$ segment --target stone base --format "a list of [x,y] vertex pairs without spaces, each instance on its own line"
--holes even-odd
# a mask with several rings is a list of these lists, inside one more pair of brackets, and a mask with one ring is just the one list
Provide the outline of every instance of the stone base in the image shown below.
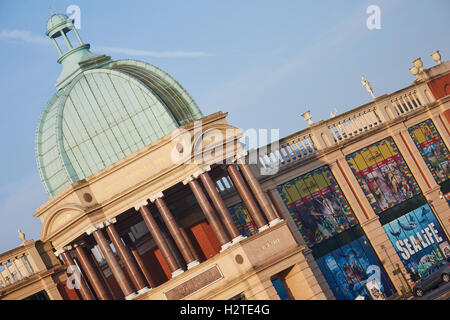
[[146,293],[147,292],[151,291],[152,289],[153,288],[145,287],[141,289],[137,292],[138,296],[139,296]]
[[231,245],[234,245],[247,238],[247,237],[240,235],[239,236],[233,239],[232,239],[231,243],[233,244]]
[[183,273],[185,272],[181,269],[178,269],[173,272],[172,273],[172,278],[174,278]]
[[125,300],[132,300],[138,296],[138,294],[134,293],[131,294],[125,297]]
[[259,231],[257,232],[261,232],[265,230],[269,229],[269,225],[265,225],[263,226],[257,230]]
[[232,245],[232,241],[231,241],[227,243],[226,243],[223,245],[222,246],[220,252],[222,252],[227,249],[231,247]]
[[195,267],[196,266],[200,264],[199,261],[195,260],[193,261],[187,265],[187,269],[190,270],[190,269]]
[[279,222],[280,224],[283,220],[279,218],[277,218],[269,222],[269,227],[272,227],[278,224]]

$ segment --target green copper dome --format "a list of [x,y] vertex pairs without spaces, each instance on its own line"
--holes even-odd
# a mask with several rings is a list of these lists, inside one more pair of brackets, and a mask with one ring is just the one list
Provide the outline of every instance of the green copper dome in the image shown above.
[[93,55],[78,62],[79,68],[71,76],[70,82],[61,87],[45,106],[39,121],[36,134],[36,150],[37,162],[41,180],[49,196],[54,196],[71,184],[81,180],[109,166],[166,135],[179,126],[201,118],[202,114],[195,102],[183,87],[167,73],[147,63],[131,60],[112,61],[106,56]]

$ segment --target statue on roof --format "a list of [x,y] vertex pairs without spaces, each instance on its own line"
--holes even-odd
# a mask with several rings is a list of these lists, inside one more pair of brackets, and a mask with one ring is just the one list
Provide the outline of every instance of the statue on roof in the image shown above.
[[366,88],[367,92],[371,95],[374,100],[375,98],[370,82],[365,79],[364,76],[361,76],[361,81],[362,85]]

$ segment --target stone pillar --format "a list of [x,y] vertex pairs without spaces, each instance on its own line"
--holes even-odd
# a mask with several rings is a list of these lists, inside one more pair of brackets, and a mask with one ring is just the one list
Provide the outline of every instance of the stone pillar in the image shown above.
[[104,286],[101,280],[98,276],[95,269],[86,253],[84,248],[80,245],[75,246],[75,250],[78,260],[80,263],[82,268],[96,295],[99,300],[111,300],[112,298],[108,291]]
[[125,274],[121,268],[107,240],[102,231],[104,224],[102,223],[92,228],[87,231],[88,235],[92,233],[97,244],[98,244],[113,275],[120,287],[125,296],[125,299],[128,300],[133,299],[136,295],[131,284],[128,280]]
[[[88,250],[88,257],[92,263],[92,264],[95,268],[95,269],[100,276],[102,281],[103,281],[104,286],[108,289],[109,293],[112,297],[112,299],[117,300],[119,300],[119,298],[114,291],[110,285],[104,274],[104,273],[99,263],[92,250]],[[102,256],[99,249],[95,246],[94,245],[95,250],[96,250],[100,257],[102,257]]]
[[406,283],[402,283],[402,279],[392,273],[396,268],[397,263],[402,271],[406,274],[406,270],[381,224],[378,217],[363,192],[361,187],[355,177],[346,160],[341,158],[330,162],[330,168],[337,182],[341,188],[360,224],[366,236],[380,260],[390,279],[398,292],[408,287]]
[[9,278],[10,278],[10,282],[11,284],[15,282],[14,276],[13,275],[9,269],[7,265],[7,261],[6,263],[3,263],[3,266],[5,269]]
[[29,277],[31,274],[23,260],[23,257],[26,255],[22,255],[16,259],[16,263],[19,263],[20,266],[22,266],[22,270],[24,271],[24,275],[25,277]]
[[188,245],[189,249],[191,252],[195,260],[200,261],[200,259],[194,248],[191,243],[184,229],[185,228],[179,227],[179,230],[185,240],[186,244]]
[[442,226],[444,232],[449,238],[450,222],[450,209],[446,200],[440,196],[440,188],[417,148],[409,133],[406,129],[394,134],[393,138],[398,148],[424,195]]
[[277,224],[282,221],[276,214],[273,210],[271,206],[269,201],[263,191],[258,181],[253,174],[249,166],[245,161],[243,157],[237,159],[238,165],[253,193],[261,208],[266,216],[266,217],[269,222],[269,226],[273,226]]
[[208,173],[209,172],[205,172],[199,175],[199,176],[214,206],[221,217],[225,227],[232,238],[232,244],[238,243],[240,241],[246,238],[240,234],[226,206],[217,190],[215,185]]
[[195,260],[188,247],[186,243],[172,214],[168,208],[165,202],[162,198],[163,194],[160,193],[155,196],[150,198],[150,201],[154,202],[166,225],[170,233],[185,261],[188,269],[193,268],[200,263],[196,260]]
[[14,257],[12,260],[11,258],[11,263],[14,268],[16,272],[16,274],[19,280],[22,280],[23,278],[23,277],[15,261],[16,260]]
[[[62,250],[64,251],[60,252],[55,252],[55,256],[61,254],[64,263],[67,267],[71,266],[76,268],[79,272],[79,276],[80,286],[79,290],[83,300],[95,300],[94,296],[90,290],[88,285],[82,275],[81,272],[78,267],[75,263],[69,251]],[[71,276],[71,274],[68,275]]]
[[148,229],[158,248],[160,249],[163,256],[166,261],[167,262],[172,273],[172,279],[183,272],[183,271],[178,264],[170,250],[170,249],[163,236],[161,231],[149,210],[146,206],[148,201],[144,201],[144,202],[135,206],[135,209],[140,212]]
[[138,269],[128,249],[124,244],[121,239],[113,223],[107,223],[106,230],[124,266],[138,293],[138,294],[142,294],[151,290],[147,286]]
[[[376,217],[370,204],[364,195],[364,199],[359,198],[360,194],[356,192],[361,189],[358,182],[356,180],[356,186],[351,184],[355,182],[349,177],[345,174],[350,174],[354,177],[353,172],[344,172],[343,167],[348,165],[344,159],[343,158],[339,164],[337,160],[329,161],[329,166],[332,173],[337,183],[342,191],[352,210],[355,215],[360,223],[367,221],[369,216]],[[369,213],[373,211],[373,214]]]
[[[364,193],[358,181],[355,176],[351,170],[347,161],[343,159],[338,159],[329,166],[332,170],[333,174],[338,180],[337,176],[340,176],[339,181],[344,180],[346,181],[343,185],[341,181],[340,187],[342,184],[346,190],[351,190],[354,194],[356,200],[360,209],[361,207],[361,211],[355,212],[358,210],[353,210],[359,219],[364,221],[375,218],[377,217],[372,207]],[[363,216],[359,213],[361,212],[365,215]],[[348,185],[349,188],[347,188],[347,183]]]
[[145,265],[145,264],[140,255],[137,248],[131,240],[129,236],[127,235],[123,238],[125,242],[125,243],[130,250],[133,256],[141,271],[151,288],[153,288],[156,286],[148,270]]
[[9,284],[4,277],[2,273],[2,271],[0,271],[0,280],[3,286],[5,287]]
[[227,166],[227,170],[239,194],[250,214],[257,227],[260,232],[268,228],[269,227],[266,223],[256,203],[253,199],[252,196],[240,174],[233,164]]
[[408,284],[404,282],[402,276],[394,273],[398,266],[405,276],[411,287],[412,284],[409,273],[408,273],[395,249],[384,230],[379,220],[378,216],[360,224],[365,233],[369,241],[376,253],[394,286],[398,292],[407,291],[408,289]]
[[279,210],[281,217],[287,222],[287,226],[288,226],[295,239],[298,244],[304,246],[306,245],[304,240],[298,229],[298,228],[286,206],[283,201],[278,191],[274,185],[269,191],[270,195],[274,202],[274,204]]
[[423,193],[424,193],[433,187],[436,187],[437,185],[435,181],[424,162],[425,167],[420,168],[418,164],[418,160],[423,160],[421,156],[419,155],[421,159],[419,159],[412,155],[412,151],[410,146],[405,143],[407,138],[411,139],[408,132],[405,130],[401,132],[396,132],[392,135],[393,139],[399,150],[408,167],[418,184]]
[[201,188],[200,184],[195,180],[190,178],[182,182],[185,184],[188,184],[192,191],[199,205],[214,233],[217,237],[222,247],[221,251],[225,250],[231,246],[228,237],[224,231],[221,223],[215,212]]

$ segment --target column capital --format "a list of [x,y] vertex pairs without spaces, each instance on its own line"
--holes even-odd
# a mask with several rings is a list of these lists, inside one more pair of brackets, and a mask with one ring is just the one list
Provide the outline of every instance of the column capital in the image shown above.
[[184,180],[183,179],[183,184],[186,185],[193,180],[198,178],[200,175],[205,173],[211,170],[211,166],[209,165],[206,166],[202,168],[200,168],[196,171],[190,175]]
[[248,152],[244,150],[238,150],[235,156],[234,157],[234,161],[242,160],[242,158],[246,157],[248,154]]
[[109,219],[104,222],[105,227],[116,223],[117,221],[117,219],[115,218],[111,218],[113,219]]
[[204,167],[199,169],[199,170],[193,173],[192,175],[195,179],[199,177],[199,175],[200,175],[211,170],[211,166],[209,165],[208,165]]
[[54,253],[57,258],[60,254],[61,254],[67,251],[68,251],[72,250],[73,246],[72,245],[68,245],[63,247],[62,248],[55,251]]
[[66,251],[64,248],[62,248],[60,249],[55,251],[54,254],[57,258],[60,254],[61,254]]
[[89,235],[98,230],[104,228],[102,227],[106,227],[105,226],[104,222],[102,222],[95,224],[96,225],[90,227],[86,230],[86,234]]
[[186,179],[182,181],[183,185],[186,185],[190,182],[194,180],[194,177],[191,175],[189,175]]
[[143,207],[147,205],[148,203],[148,201],[146,200],[144,200],[140,202],[135,205],[134,207],[136,211],[139,211],[141,207]]
[[150,196],[149,197],[150,202],[152,202],[152,203],[156,200],[163,197],[164,196],[162,192],[158,192]]

